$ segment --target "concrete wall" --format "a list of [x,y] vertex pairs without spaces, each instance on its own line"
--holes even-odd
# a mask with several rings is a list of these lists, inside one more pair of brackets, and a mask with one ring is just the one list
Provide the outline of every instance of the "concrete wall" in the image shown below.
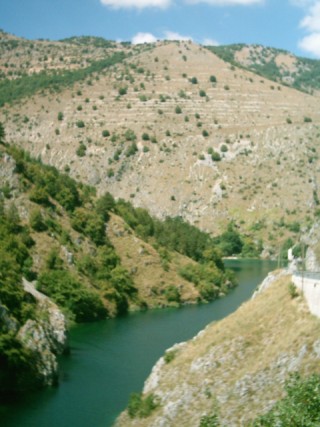
[[315,315],[320,318],[320,274],[312,274],[304,273],[306,274],[297,273],[292,274],[292,281],[297,288],[302,291],[308,304],[311,313]]

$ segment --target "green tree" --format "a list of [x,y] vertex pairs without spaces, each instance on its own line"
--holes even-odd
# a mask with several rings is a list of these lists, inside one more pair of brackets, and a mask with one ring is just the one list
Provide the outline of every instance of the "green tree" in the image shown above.
[[108,221],[110,216],[108,212],[113,210],[115,206],[115,201],[113,197],[110,193],[107,192],[96,201],[95,208],[96,212],[105,220],[103,221]]
[[221,159],[221,157],[219,153],[215,151],[213,151],[211,155],[212,160],[215,161],[220,161]]
[[226,231],[216,238],[214,240],[218,245],[222,252],[224,256],[229,256],[241,253],[243,246],[243,242],[240,234],[235,228],[234,224],[231,222],[228,226],[227,231]]

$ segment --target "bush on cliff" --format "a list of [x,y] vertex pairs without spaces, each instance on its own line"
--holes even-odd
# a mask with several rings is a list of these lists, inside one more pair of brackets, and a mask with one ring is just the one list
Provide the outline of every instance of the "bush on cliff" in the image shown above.
[[95,320],[106,318],[107,312],[98,294],[86,288],[78,281],[66,270],[52,270],[41,273],[38,279],[37,286],[38,290],[52,298],[57,304],[65,309],[69,315],[74,316],[76,322],[96,321]]
[[286,396],[275,404],[271,410],[266,414],[261,416],[253,423],[253,427],[272,427],[276,426],[289,427],[315,427],[320,425],[320,374],[314,374],[304,379],[298,374],[294,374],[288,380],[285,388]]

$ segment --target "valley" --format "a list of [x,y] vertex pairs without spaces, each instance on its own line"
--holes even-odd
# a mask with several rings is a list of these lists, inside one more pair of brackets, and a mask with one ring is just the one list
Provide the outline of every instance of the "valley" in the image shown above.
[[[188,40],[162,40],[152,43],[134,44],[86,36],[55,40],[28,40],[0,31],[0,399],[5,403],[32,390],[54,385],[59,382],[58,357],[70,351],[66,332],[75,325],[88,322],[107,321],[150,309],[174,309],[231,297],[237,284],[234,274],[224,267],[223,257],[273,259],[279,268],[286,265],[288,250],[292,250],[298,267],[316,272],[320,266],[319,237],[319,159],[320,123],[318,70],[320,61],[296,57],[288,52],[256,45],[204,46]],[[143,390],[129,399],[128,407],[117,420],[117,425],[214,427],[221,425],[265,426],[262,414],[273,409],[277,401],[281,404],[290,373],[298,373],[308,380],[318,373],[319,345],[319,322],[308,311],[302,295],[294,291],[289,270],[277,270],[271,286],[219,323],[210,325],[191,340],[167,350],[155,366]],[[294,386],[304,387],[297,376]]]

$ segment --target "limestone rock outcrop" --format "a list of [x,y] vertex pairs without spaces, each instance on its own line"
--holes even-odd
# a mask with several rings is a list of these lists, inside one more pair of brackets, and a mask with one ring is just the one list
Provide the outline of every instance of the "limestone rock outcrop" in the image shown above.
[[22,326],[18,332],[17,337],[23,344],[27,348],[35,352],[38,356],[35,362],[37,366],[37,370],[42,379],[43,385],[52,385],[57,382],[58,374],[58,365],[56,356],[68,350],[67,331],[65,318],[56,304],[43,294],[36,290],[32,283],[23,280],[23,284],[25,291],[31,294],[37,300],[38,310],[38,316],[37,320],[30,319]]

